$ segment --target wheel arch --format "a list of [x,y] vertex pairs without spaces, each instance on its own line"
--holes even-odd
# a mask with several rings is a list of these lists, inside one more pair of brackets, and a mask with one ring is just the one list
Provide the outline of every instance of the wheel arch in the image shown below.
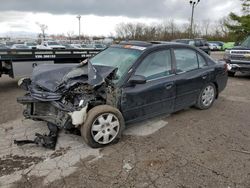
[[217,82],[211,82],[215,85],[216,91],[216,98],[217,100],[219,96],[219,92],[218,83]]

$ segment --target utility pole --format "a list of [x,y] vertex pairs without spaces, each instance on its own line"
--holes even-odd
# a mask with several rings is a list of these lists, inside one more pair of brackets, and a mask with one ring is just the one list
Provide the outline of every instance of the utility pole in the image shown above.
[[192,7],[191,21],[190,30],[190,38],[194,37],[193,36],[193,29],[194,15],[194,11],[195,7],[199,4],[200,0],[190,0],[190,2],[189,2]]
[[79,41],[81,44],[81,15],[79,15],[76,17],[79,21]]

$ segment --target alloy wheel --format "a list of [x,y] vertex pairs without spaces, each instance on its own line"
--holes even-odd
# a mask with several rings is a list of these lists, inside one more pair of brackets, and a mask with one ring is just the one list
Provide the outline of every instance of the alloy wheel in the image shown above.
[[214,87],[213,87],[210,85],[208,86],[203,90],[202,97],[202,104],[207,107],[211,105],[213,102],[215,96],[215,92]]
[[114,114],[110,113],[106,113],[97,117],[94,121],[91,128],[91,134],[93,138],[95,141],[96,142],[100,144],[108,144],[112,142],[115,139],[119,132],[120,126],[119,120],[118,119]]

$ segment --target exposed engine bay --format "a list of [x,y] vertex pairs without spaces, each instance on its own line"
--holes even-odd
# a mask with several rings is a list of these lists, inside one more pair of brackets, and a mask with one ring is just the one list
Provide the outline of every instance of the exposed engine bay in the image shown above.
[[[18,102],[26,106],[24,113],[24,117],[28,119],[32,119],[36,121],[46,121],[50,130],[54,126],[61,129],[71,130],[77,128],[85,122],[88,110],[98,105],[104,104],[108,104],[113,106],[117,106],[117,93],[119,92],[112,81],[116,74],[117,69],[112,67],[102,66],[94,66],[90,63],[86,62],[79,65],[66,64],[56,65],[42,65],[35,68],[32,75],[31,79],[23,79],[19,81],[19,86],[26,90],[28,92],[24,96],[17,99]],[[34,143],[40,145],[45,146],[44,140],[49,140],[46,135],[37,135],[37,138],[33,142],[25,140],[27,142],[19,141],[14,142],[19,145]],[[53,143],[51,147],[47,147],[52,149],[54,148]],[[39,140],[40,140],[44,143],[40,144]],[[59,131],[55,131],[57,135]],[[52,133],[55,139],[55,136],[52,131]]]

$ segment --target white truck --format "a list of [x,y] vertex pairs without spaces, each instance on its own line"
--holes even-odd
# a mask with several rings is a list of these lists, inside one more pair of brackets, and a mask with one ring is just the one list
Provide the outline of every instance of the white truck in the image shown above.
[[37,46],[37,49],[65,49],[66,47],[55,41],[43,41],[42,44]]
[[48,64],[71,63],[79,63],[84,60],[88,58],[92,57],[101,51],[100,49],[0,49],[0,77],[4,74],[8,75],[13,78],[28,77],[32,72],[34,67],[43,64]]

